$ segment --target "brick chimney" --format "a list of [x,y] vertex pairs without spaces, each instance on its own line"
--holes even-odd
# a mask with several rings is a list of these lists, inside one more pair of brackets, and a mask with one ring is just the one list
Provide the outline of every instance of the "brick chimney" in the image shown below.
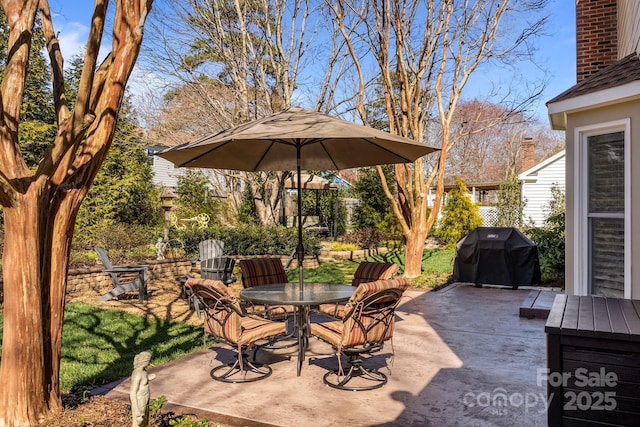
[[576,0],[576,61],[577,83],[603,68],[617,61],[617,0]]
[[529,137],[525,137],[522,142],[521,149],[521,173],[529,169],[535,165],[535,156],[534,143],[533,139]]

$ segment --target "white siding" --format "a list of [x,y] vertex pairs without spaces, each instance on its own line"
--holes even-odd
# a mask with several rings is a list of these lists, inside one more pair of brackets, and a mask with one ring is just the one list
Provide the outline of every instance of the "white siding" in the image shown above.
[[152,184],[159,187],[169,187],[176,188],[178,183],[178,178],[186,173],[186,169],[182,168],[177,168],[169,161],[157,156],[153,156],[153,160],[152,171],[153,171]]
[[[153,186],[177,188],[179,177],[186,175],[189,168],[177,168],[169,161],[157,156],[153,156],[152,173],[153,173],[152,182]],[[217,197],[226,197],[225,176],[214,169],[209,169],[191,168],[193,171],[201,171],[210,184],[209,189],[214,191]],[[235,191],[242,192],[244,188],[240,182]]]
[[618,0],[618,60],[634,52],[638,52],[640,48],[640,1],[636,0]]
[[519,175],[520,180],[522,184],[522,195],[527,201],[526,205],[523,211],[523,219],[525,224],[532,224],[539,227],[543,225],[548,212],[549,203],[552,198],[551,190],[554,185],[564,190],[565,188],[565,152],[562,151]]

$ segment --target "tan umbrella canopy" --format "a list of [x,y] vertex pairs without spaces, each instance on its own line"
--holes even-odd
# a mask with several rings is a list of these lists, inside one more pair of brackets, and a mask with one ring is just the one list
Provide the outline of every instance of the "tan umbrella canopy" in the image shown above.
[[299,149],[300,167],[304,170],[335,170],[394,163],[408,163],[436,149],[399,136],[300,108],[291,108],[279,113],[225,130],[198,140],[173,147],[157,154],[180,167],[191,167],[229,169],[247,171],[275,171],[296,170]]
[[[173,147],[156,154],[180,167],[214,168],[248,171],[297,171],[297,183],[301,183],[301,170],[336,170],[395,163],[409,163],[438,149],[405,138],[301,108],[294,107],[264,118],[252,121],[191,142]],[[298,197],[298,256],[301,287],[304,252],[302,242],[301,201]]]

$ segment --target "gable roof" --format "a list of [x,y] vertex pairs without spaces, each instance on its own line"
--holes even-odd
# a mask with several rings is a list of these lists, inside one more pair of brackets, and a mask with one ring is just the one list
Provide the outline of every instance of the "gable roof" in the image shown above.
[[635,51],[626,57],[588,77],[550,100],[546,103],[552,128],[558,130],[566,129],[566,114],[568,113],[625,101],[640,97],[640,59]]
[[566,150],[562,150],[557,153],[541,162],[526,170],[522,172],[517,176],[520,181],[536,180],[538,172],[543,169],[549,165],[559,160],[564,158],[566,155]]

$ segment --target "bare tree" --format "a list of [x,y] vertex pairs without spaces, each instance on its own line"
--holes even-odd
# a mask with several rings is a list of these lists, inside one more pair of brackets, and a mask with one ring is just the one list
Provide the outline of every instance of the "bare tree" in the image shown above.
[[467,183],[499,183],[511,176],[521,172],[522,160],[521,147],[524,139],[530,137],[535,143],[535,161],[539,162],[558,152],[563,147],[562,136],[549,132],[548,127],[534,120],[527,120],[523,114],[513,112],[500,105],[486,101],[472,100],[460,102],[455,116],[452,122],[452,134],[456,142],[449,151],[447,163],[447,183],[451,184],[456,176],[462,176]]
[[[311,9],[309,0],[262,0],[247,2],[236,0],[190,0],[186,2],[170,2],[166,11],[157,21],[154,28],[155,44],[149,62],[153,67],[171,77],[179,85],[173,93],[189,94],[190,120],[179,122],[188,125],[192,124],[213,123],[216,131],[231,127],[290,107],[303,58],[311,39],[307,32],[307,22]],[[263,224],[272,224],[278,221],[281,208],[284,181],[287,173],[245,173],[245,181],[252,188],[258,213]],[[168,103],[167,108],[168,115],[183,116]],[[203,128],[190,130],[194,138],[203,136]]]
[[[379,173],[386,193],[393,204],[393,210],[401,225],[405,241],[406,262],[405,274],[408,278],[421,274],[421,262],[425,239],[434,224],[439,211],[444,190],[445,171],[448,154],[455,142],[455,135],[452,131],[453,120],[464,89],[473,75],[484,66],[497,63],[507,64],[531,58],[531,39],[539,33],[546,20],[535,16],[545,6],[546,0],[519,2],[512,1],[392,0],[353,1],[349,0],[328,1],[324,3],[333,13],[358,74],[358,87],[355,107],[364,123],[368,123],[369,108],[366,103],[369,81],[380,85],[389,131],[419,141],[428,141],[441,148],[439,157],[428,162],[421,159],[412,164],[396,165],[396,181],[397,195],[393,194],[380,169]],[[512,111],[521,110],[540,93],[542,85],[520,97],[512,93]],[[430,211],[427,205],[428,188],[436,187],[434,206]],[[378,79],[368,79],[366,75],[367,68],[373,61]],[[361,44],[366,44],[369,54],[363,58],[359,53]],[[520,22],[510,18],[520,16]],[[517,21],[522,25],[516,29]]]
[[[0,87],[0,105],[2,112],[0,126],[0,202],[4,208],[5,242],[3,257],[4,303],[4,320],[2,354],[0,369],[0,426],[35,425],[62,408],[59,379],[63,315],[69,256],[77,212],[111,144],[126,85],[138,55],[142,40],[144,23],[151,6],[152,0],[117,0],[112,20],[111,51],[101,64],[96,64],[105,26],[108,0],[96,0],[85,53],[77,100],[72,110],[66,105],[63,63],[47,0],[1,0],[9,24],[8,56]],[[53,92],[58,129],[48,151],[35,170],[28,169],[19,148],[18,131],[34,21],[39,12],[44,32],[53,76]]]

